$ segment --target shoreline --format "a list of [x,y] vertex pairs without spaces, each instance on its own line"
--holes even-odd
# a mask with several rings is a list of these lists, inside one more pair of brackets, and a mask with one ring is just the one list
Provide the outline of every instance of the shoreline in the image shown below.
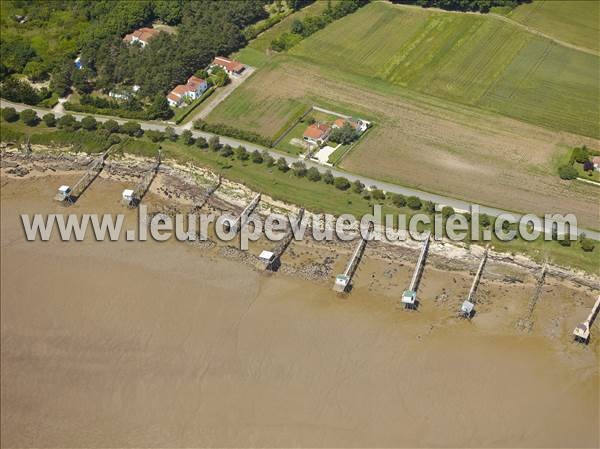
[[[57,149],[39,145],[32,146],[34,152],[28,156],[16,150],[9,152],[4,144],[0,156],[2,163],[0,170],[3,176],[16,179],[83,173],[96,156],[81,152],[76,153],[63,149]],[[150,190],[171,203],[154,212],[172,214],[189,212],[195,200],[218,182],[219,176],[208,168],[182,165],[173,160],[164,160],[161,164],[158,177],[153,181]],[[444,239],[440,241],[431,239],[430,253],[444,259],[450,271],[471,272],[477,264],[485,248],[479,244],[468,245]],[[223,177],[219,188],[205,200],[211,210],[239,214],[246,204],[258,193],[241,184],[229,180]],[[142,157],[125,154],[118,158],[110,157],[98,177],[118,182],[134,182],[142,177],[144,172],[151,168],[151,160]],[[600,276],[572,268],[548,263],[548,275],[575,282],[583,287],[600,290]],[[489,250],[488,260],[515,268],[525,270],[535,277],[542,269],[542,265],[525,255],[494,251],[493,245]],[[297,206],[272,199],[269,195],[263,193],[255,212],[263,216],[270,213],[286,215],[290,213],[295,214],[300,210]],[[408,238],[402,241],[371,241],[367,246],[370,250],[375,246],[386,248],[400,247],[414,254],[418,253],[421,243]],[[343,242],[335,239],[336,246],[351,251],[357,240]],[[213,242],[196,241],[190,243],[205,246],[212,246]],[[466,267],[456,267],[457,260],[465,263]],[[304,239],[314,242],[308,231]],[[306,210],[306,214],[318,215]],[[163,178],[168,178],[168,183],[163,182]],[[243,251],[232,246],[232,250]]]
[[[268,243],[260,239],[245,252],[221,242],[97,242],[92,237],[70,245],[58,240],[25,242],[19,213],[124,213],[126,225],[137,222],[137,211],[122,206],[120,194],[151,165],[143,159],[114,160],[75,204],[67,208],[52,200],[58,184],[75,182],[81,174],[72,160],[84,167],[88,156],[56,156],[56,170],[32,171],[23,177],[2,174],[2,443],[8,447],[90,445],[113,447],[133,446],[245,446],[252,431],[252,446],[352,447],[447,446],[596,446],[599,341],[595,325],[589,346],[573,343],[572,328],[586,316],[598,292],[565,279],[548,277],[528,328],[529,302],[536,287],[536,273],[513,264],[490,261],[477,292],[477,315],[470,322],[457,317],[457,309],[467,293],[478,263],[477,255],[442,246],[429,256],[418,291],[422,301],[417,313],[399,309],[399,297],[409,281],[418,253],[417,246],[369,243],[347,296],[332,292],[333,276],[342,270],[354,248],[352,242],[293,241],[284,254],[278,274],[256,269],[256,256]],[[152,211],[193,208],[193,196],[203,191],[197,184],[213,185],[192,175],[189,191],[183,174],[165,165],[142,202]],[[240,209],[250,192],[234,183],[201,209]],[[397,426],[410,414],[413,426]]]

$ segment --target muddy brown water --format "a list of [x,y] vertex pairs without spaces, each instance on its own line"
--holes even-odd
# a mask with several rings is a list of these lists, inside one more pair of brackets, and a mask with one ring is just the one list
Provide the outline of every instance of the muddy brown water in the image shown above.
[[[592,328],[593,340],[587,347],[571,342],[571,329],[586,316],[598,293],[549,278],[534,312],[535,323],[531,334],[516,329],[536,284],[531,274],[515,272],[518,282],[502,282],[503,267],[491,265],[480,286],[478,313],[470,323],[456,318],[456,310],[468,290],[472,272],[448,270],[442,261],[431,260],[425,269],[419,292],[421,303],[418,313],[397,308],[398,299],[409,280],[414,261],[409,252],[382,258],[375,248],[368,247],[350,295],[340,296],[331,291],[333,276],[342,270],[352,249],[294,241],[281,261],[291,267],[333,258],[328,280],[308,281],[281,273],[266,275],[245,264],[221,256],[219,245],[211,249],[175,242],[59,242],[25,242],[19,213],[95,213],[126,212],[126,223],[135,221],[135,212],[125,210],[118,199],[125,184],[98,178],[76,205],[66,210],[51,201],[57,185],[77,178],[73,175],[16,180],[2,177],[1,228],[1,441],[3,447],[196,447],[200,446],[337,447],[411,447],[422,446],[511,447],[599,447],[598,323]],[[262,245],[258,241],[250,250],[255,254]],[[146,202],[163,201],[151,194]]]

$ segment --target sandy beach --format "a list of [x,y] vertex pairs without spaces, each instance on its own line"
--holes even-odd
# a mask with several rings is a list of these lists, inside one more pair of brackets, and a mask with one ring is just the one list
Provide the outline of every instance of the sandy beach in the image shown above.
[[[455,315],[468,290],[477,262],[461,268],[434,254],[427,263],[419,291],[421,305],[418,312],[404,311],[397,302],[410,277],[417,251],[369,245],[348,296],[332,292],[333,277],[342,270],[353,247],[294,241],[283,257],[280,273],[266,274],[237,258],[222,242],[211,247],[175,242],[97,242],[25,241],[20,213],[127,213],[126,222],[135,222],[137,213],[120,205],[120,194],[127,183],[101,175],[68,211],[51,200],[58,185],[76,180],[76,172],[62,176],[1,177],[1,447],[573,447],[599,447],[599,381],[600,327],[595,323],[589,346],[573,343],[572,327],[586,317],[599,291],[549,276],[533,314],[534,326],[526,333],[517,324],[526,314],[536,281],[533,274],[505,264],[490,263],[481,283],[477,316],[469,322]],[[166,203],[156,188],[143,201],[157,207]],[[322,270],[310,280],[296,274],[316,269]],[[255,242],[249,252],[256,255],[265,242]]]

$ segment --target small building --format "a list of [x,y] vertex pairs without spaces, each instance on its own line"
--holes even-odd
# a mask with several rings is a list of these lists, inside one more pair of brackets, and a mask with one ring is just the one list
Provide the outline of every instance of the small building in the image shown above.
[[157,36],[161,31],[153,28],[144,27],[134,31],[124,36],[123,41],[130,44],[137,43],[144,47],[148,44],[151,39]]
[[135,194],[133,190],[129,189],[125,189],[124,191],[123,189],[122,196],[123,202],[129,205],[135,202]]
[[592,163],[595,171],[600,171],[600,156],[596,156],[592,158]]
[[328,139],[331,132],[331,127],[327,125],[314,123],[315,124],[309,125],[303,134],[303,139],[308,142],[319,146],[323,145]]
[[336,276],[336,277],[334,285],[334,291],[341,292],[345,292],[348,287],[350,281],[350,277],[344,274],[340,274]]
[[58,189],[57,195],[56,195],[55,199],[58,201],[65,201],[70,199],[71,193],[71,187],[66,185],[61,185]]
[[475,305],[471,302],[467,300],[465,300],[462,304],[460,310],[461,315],[466,318],[471,318],[473,314]]
[[260,253],[259,258],[260,260],[266,264],[271,263],[274,256],[274,253],[270,251],[264,250]]
[[207,90],[208,86],[206,80],[200,78],[195,76],[191,76],[185,85],[183,84],[178,85],[167,95],[167,99],[170,106],[175,107],[179,107],[187,100],[192,101],[198,98]]
[[332,123],[332,128],[341,128],[347,123],[351,125],[359,135],[365,132],[370,124],[370,122],[365,121],[361,119],[353,118],[343,119],[345,118],[338,118]]
[[405,290],[402,295],[401,302],[408,308],[412,308],[416,307],[416,292],[411,290]]
[[244,71],[245,67],[242,63],[222,56],[218,56],[214,58],[211,64],[212,67],[220,67],[224,69],[229,75],[240,75]]

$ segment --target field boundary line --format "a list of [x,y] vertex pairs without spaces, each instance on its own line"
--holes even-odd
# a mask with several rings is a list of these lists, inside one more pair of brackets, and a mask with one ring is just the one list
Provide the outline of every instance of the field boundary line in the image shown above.
[[295,120],[272,144],[271,146],[272,148],[279,144],[285,137],[287,135],[309,114],[313,111],[313,107],[309,107],[304,113]]

